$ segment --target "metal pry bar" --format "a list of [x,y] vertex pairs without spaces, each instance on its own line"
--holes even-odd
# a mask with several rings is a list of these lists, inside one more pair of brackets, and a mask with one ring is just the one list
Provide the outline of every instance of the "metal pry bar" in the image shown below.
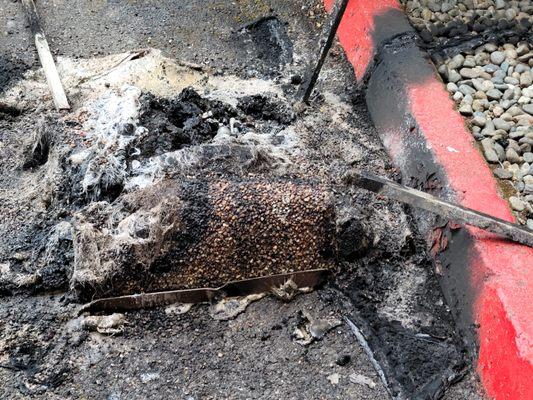
[[321,33],[319,43],[321,43],[320,54],[317,63],[311,71],[313,64],[309,65],[304,78],[304,82],[302,86],[303,95],[301,97],[301,101],[304,103],[308,103],[311,94],[313,90],[327,55],[331,47],[339,26],[348,4],[349,0],[337,0],[332,11],[327,18],[327,20]]
[[245,296],[252,294],[267,293],[273,288],[278,287],[290,280],[299,288],[313,288],[324,282],[329,273],[327,269],[317,269],[247,279],[229,282],[219,288],[200,288],[136,294],[116,297],[97,299],[83,306],[78,312],[117,311],[127,311],[152,308],[177,303],[195,303],[210,302],[218,298],[228,297]]
[[437,214],[447,219],[477,227],[504,237],[528,246],[533,247],[533,232],[520,226],[486,214],[448,202],[421,191],[404,186],[380,177],[375,176],[367,173],[359,174],[350,170],[343,178],[346,183],[355,185],[374,192],[405,203]]
[[31,32],[34,36],[35,43],[40,61],[52,94],[55,107],[59,110],[69,110],[70,106],[63,87],[45,36],[40,24],[34,1],[32,0],[22,0],[22,3],[25,8]]

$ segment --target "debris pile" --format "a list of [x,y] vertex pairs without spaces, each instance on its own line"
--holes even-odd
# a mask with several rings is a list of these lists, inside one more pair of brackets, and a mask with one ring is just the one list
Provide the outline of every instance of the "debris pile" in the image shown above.
[[[74,289],[81,299],[206,286],[217,287],[229,281],[274,274],[333,267],[338,257],[353,260],[371,243],[367,229],[360,223],[348,197],[338,198],[331,191],[329,174],[315,177],[312,171],[339,166],[316,164],[306,142],[317,141],[311,127],[327,126],[332,129],[343,120],[320,122],[315,110],[298,119],[287,99],[272,82],[210,77],[178,68],[156,53],[148,51],[124,57],[108,69],[89,75],[87,66],[80,70],[70,65],[81,89],[76,110],[60,119],[51,115],[42,119],[34,134],[26,140],[19,165],[20,171],[11,184],[29,188],[15,192],[22,200],[32,205],[36,197],[43,204],[39,222],[30,227],[34,242],[22,246],[41,249],[20,260],[7,259],[2,270],[2,289],[15,292],[23,286],[44,289]],[[175,75],[179,73],[187,80],[194,75],[193,84],[170,94],[163,92],[159,80],[152,82],[139,78],[138,70],[156,64],[173,76],[156,76],[180,86]],[[337,142],[319,144],[321,152],[343,145]],[[15,100],[17,91],[7,94],[9,101]],[[67,75],[64,82],[77,81]]]

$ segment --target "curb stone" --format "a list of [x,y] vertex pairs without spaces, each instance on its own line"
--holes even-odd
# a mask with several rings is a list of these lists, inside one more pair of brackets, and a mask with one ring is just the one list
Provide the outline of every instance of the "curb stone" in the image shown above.
[[[507,202],[500,193],[497,182],[455,106],[428,55],[418,47],[415,40],[393,40],[400,37],[416,37],[397,0],[352,0],[348,5],[345,16],[339,27],[338,39],[354,69],[358,83],[365,91],[367,106],[383,142],[393,161],[401,170],[404,183],[417,187],[476,210],[513,222],[514,218]],[[452,310],[462,337],[476,360],[476,369],[486,394],[493,399],[533,399],[531,380],[533,371],[533,248],[502,240],[493,234],[471,227],[461,227],[418,210],[412,210],[420,230],[426,237],[443,292]],[[334,0],[323,0],[327,10],[331,8]]]

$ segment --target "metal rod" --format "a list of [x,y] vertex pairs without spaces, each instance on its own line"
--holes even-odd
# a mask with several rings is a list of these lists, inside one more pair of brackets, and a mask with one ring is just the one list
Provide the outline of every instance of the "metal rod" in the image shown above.
[[107,298],[97,299],[83,306],[79,312],[112,311],[122,311],[152,308],[177,303],[195,303],[210,302],[217,298],[244,296],[252,294],[266,293],[290,280],[299,288],[311,288],[323,283],[329,272],[326,268],[281,274],[273,275],[230,282],[218,288],[200,288],[136,294]]
[[346,183],[352,184],[408,204],[437,214],[447,219],[477,227],[499,235],[525,245],[533,247],[533,232],[518,225],[459,205],[448,202],[421,191],[404,186],[380,177],[375,176],[367,173],[361,174],[352,171],[347,173],[344,178]]
[[327,55],[331,47],[339,26],[348,4],[349,0],[337,0],[332,11],[329,15],[320,36],[319,44],[322,44],[318,60],[313,69],[312,70],[313,64],[309,65],[304,78],[304,84],[302,85],[303,93],[301,100],[304,103],[308,103],[311,94],[313,90]]

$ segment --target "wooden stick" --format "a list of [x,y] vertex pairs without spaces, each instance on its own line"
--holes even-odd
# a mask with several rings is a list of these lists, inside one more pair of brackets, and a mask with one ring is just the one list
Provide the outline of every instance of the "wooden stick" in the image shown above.
[[22,3],[25,8],[31,32],[34,35],[35,43],[40,61],[42,66],[49,86],[51,90],[56,109],[61,110],[69,110],[70,106],[62,85],[53,57],[51,53],[45,36],[40,24],[34,1],[32,0],[22,0]]
[[345,174],[344,181],[349,184],[353,184],[371,191],[437,214],[447,219],[477,227],[505,237],[528,246],[533,247],[533,232],[518,225],[489,215],[448,202],[421,191],[410,188],[382,178],[368,174],[362,175],[352,171]]
[[340,23],[345,12],[349,0],[337,0],[332,11],[329,15],[327,21],[324,26],[319,43],[322,45],[317,63],[311,71],[313,64],[309,65],[304,78],[303,93],[301,100],[304,103],[308,103],[311,94],[313,90],[327,55],[331,47]]

